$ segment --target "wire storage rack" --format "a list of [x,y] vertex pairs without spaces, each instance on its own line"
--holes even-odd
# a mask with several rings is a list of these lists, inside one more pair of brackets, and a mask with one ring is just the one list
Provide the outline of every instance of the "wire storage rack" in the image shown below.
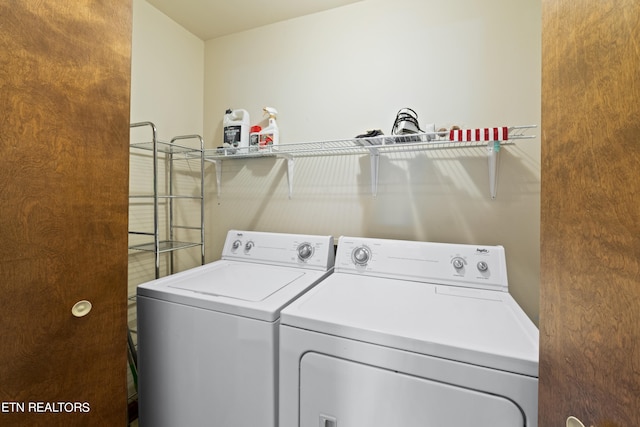
[[[145,242],[130,245],[129,249],[155,253],[155,277],[160,278],[160,254],[196,246],[200,247],[200,254],[202,265],[205,258],[204,247],[204,142],[202,137],[198,135],[183,135],[172,138],[170,142],[165,142],[158,139],[155,125],[151,122],[141,122],[131,124],[131,128],[142,127],[148,127],[151,133],[151,139],[129,144],[131,149],[152,152],[151,159],[153,166],[152,189],[151,193],[139,194],[130,194],[130,201],[137,200],[149,200],[153,205],[153,219],[152,230],[129,230],[130,235],[146,236],[150,239]],[[177,194],[174,185],[174,163],[179,160],[195,159],[199,160],[200,187],[196,194]],[[195,225],[176,224],[174,212],[176,205],[180,200],[194,200],[199,203],[199,223]],[[168,202],[168,238],[162,239],[160,229],[160,203],[164,201]],[[177,229],[194,230],[198,231],[199,237],[197,241],[185,241],[175,240]],[[164,162],[166,166],[166,186],[161,184],[160,162]],[[170,273],[173,273],[173,257],[170,257]],[[166,188],[165,192],[161,191],[162,187]]]

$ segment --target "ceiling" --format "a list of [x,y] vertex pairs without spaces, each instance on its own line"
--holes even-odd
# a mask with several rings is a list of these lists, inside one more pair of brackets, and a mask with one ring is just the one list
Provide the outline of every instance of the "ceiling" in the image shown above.
[[147,0],[147,2],[168,16],[182,26],[203,40],[207,40],[250,29],[338,7],[357,2],[362,0],[219,0]]

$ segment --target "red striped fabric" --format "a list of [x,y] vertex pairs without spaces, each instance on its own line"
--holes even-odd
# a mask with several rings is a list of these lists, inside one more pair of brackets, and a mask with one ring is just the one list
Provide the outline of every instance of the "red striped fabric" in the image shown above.
[[481,141],[504,141],[508,140],[508,127],[496,127],[492,128],[481,128],[475,129],[453,130],[450,131],[449,139],[452,141],[468,142]]

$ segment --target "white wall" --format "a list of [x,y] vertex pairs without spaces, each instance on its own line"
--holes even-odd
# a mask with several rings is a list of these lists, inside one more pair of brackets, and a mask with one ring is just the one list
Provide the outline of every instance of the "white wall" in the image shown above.
[[[133,0],[131,123],[149,121],[156,125],[159,138],[166,141],[178,135],[203,134],[204,42],[143,0]],[[151,179],[153,175],[151,158],[138,150],[132,152],[130,167],[131,194],[148,194],[152,192]],[[132,252],[129,258],[129,280],[132,294],[135,285],[154,278],[154,258],[150,253]],[[151,205],[141,208],[138,200],[130,211],[130,229],[148,231],[153,230]],[[139,142],[151,139],[150,127],[132,131],[132,142]],[[187,266],[197,265],[199,250],[191,250],[186,253],[188,260]],[[189,195],[197,184],[195,175],[191,174],[186,184]],[[196,161],[185,166],[189,168],[198,166]],[[161,186],[159,191],[166,192],[165,186]],[[161,220],[167,218],[162,210]],[[161,262],[166,269],[166,258]]]
[[[227,107],[248,109],[254,125],[260,121],[263,106],[274,106],[280,113],[281,143],[348,138],[376,127],[389,134],[396,112],[404,106],[417,110],[422,125],[477,127],[540,124],[541,9],[539,0],[393,0],[367,0],[347,6],[205,42],[204,134],[208,147],[221,145],[223,113]],[[512,294],[536,322],[538,313],[539,258],[540,138],[504,148],[501,153],[497,200],[489,199],[485,152],[472,149],[389,156],[381,158],[378,197],[370,196],[369,158],[358,156],[297,159],[293,198],[288,200],[285,162],[271,159],[224,161],[221,194],[216,194],[214,165],[208,165],[207,248],[209,261],[219,257],[226,230],[232,228],[271,231],[365,236],[418,240],[505,245]]]
[[133,0],[132,78],[131,89],[131,122],[150,121],[155,123],[161,138],[168,139],[179,134],[203,134],[204,42],[143,0]]

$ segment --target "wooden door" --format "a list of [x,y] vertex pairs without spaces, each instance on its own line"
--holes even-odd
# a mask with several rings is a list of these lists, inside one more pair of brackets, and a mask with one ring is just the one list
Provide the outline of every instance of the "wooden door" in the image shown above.
[[568,415],[574,415],[587,426],[628,427],[640,425],[640,2],[633,0],[543,0],[542,131],[540,370],[539,426],[564,426]]
[[[130,64],[132,11],[131,0],[110,0],[36,1],[0,1],[0,311],[0,426],[125,426],[127,422],[126,369],[127,227]],[[83,299],[94,305],[85,317],[72,316],[72,306]]]

